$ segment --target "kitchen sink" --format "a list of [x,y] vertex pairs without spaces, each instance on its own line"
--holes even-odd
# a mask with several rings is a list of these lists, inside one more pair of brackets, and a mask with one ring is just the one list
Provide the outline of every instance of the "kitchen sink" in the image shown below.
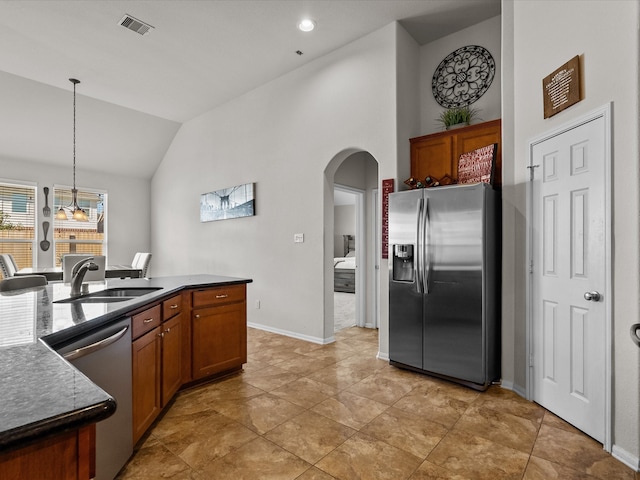
[[53,303],[107,303],[120,302],[130,300],[136,298],[131,296],[123,297],[125,296],[114,297],[84,296],[79,297],[69,298],[57,301]]
[[161,287],[124,287],[122,288],[112,288],[75,297],[68,298],[56,301],[53,303],[107,303],[127,301],[153,292],[161,289]]
[[96,296],[101,297],[136,297],[148,294],[161,289],[161,287],[124,287],[120,288],[112,288],[97,292],[91,293],[85,296],[92,297]]

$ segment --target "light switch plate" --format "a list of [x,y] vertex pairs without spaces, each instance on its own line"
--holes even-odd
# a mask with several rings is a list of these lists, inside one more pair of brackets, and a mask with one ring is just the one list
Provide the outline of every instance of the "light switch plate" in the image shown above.
[[297,233],[295,234],[294,235],[294,243],[303,243],[304,241],[304,234],[302,233]]

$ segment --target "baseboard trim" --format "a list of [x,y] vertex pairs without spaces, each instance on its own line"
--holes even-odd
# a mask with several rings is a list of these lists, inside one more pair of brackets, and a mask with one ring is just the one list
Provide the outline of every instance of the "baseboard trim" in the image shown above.
[[612,456],[623,463],[628,466],[636,472],[640,472],[640,461],[639,457],[633,455],[617,445],[613,445],[611,453]]
[[526,399],[527,398],[526,394],[525,389],[520,386],[513,383],[513,382],[502,380],[501,384],[502,388],[513,391],[513,392]]
[[379,360],[389,361],[389,358],[388,353],[386,353],[378,351],[376,358],[381,359]]
[[248,322],[246,326],[253,328],[294,338],[314,343],[323,345],[333,343],[335,342],[335,337],[333,336],[327,338],[323,338],[304,335],[298,333],[254,323]]

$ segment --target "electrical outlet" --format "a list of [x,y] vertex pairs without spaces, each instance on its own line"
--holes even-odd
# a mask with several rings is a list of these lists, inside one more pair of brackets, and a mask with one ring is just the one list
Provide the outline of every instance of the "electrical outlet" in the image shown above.
[[294,235],[294,243],[303,243],[304,241],[304,234],[302,233],[297,233],[295,234]]
[[260,309],[261,308],[261,304],[260,300],[256,300],[255,303],[255,307],[256,309]]

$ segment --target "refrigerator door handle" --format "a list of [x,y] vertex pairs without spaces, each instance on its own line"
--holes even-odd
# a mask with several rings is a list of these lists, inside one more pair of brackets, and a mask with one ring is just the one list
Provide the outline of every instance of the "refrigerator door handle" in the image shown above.
[[417,232],[415,257],[415,269],[416,287],[418,293],[424,293],[422,281],[422,264],[423,260],[422,255],[422,237],[423,225],[424,199],[422,198],[418,201]]
[[430,259],[429,245],[430,237],[429,239],[430,229],[429,204],[427,197],[425,200],[423,215],[424,218],[423,223],[422,254],[421,252],[422,262],[422,280],[421,278],[423,293],[428,294],[429,292]]

